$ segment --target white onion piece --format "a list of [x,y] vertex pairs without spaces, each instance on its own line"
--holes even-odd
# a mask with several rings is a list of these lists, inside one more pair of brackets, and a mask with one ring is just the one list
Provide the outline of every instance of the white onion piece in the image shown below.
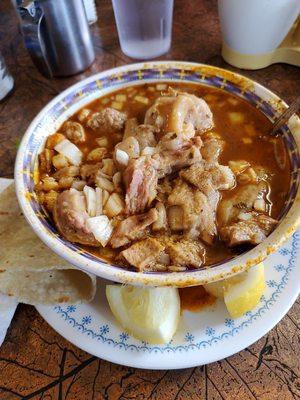
[[123,166],[127,166],[129,161],[129,156],[125,151],[118,149],[116,149],[115,156],[116,160],[119,164]]
[[97,187],[95,190],[96,198],[96,216],[98,216],[102,215],[103,211],[102,196],[102,189],[101,189]]
[[95,217],[96,215],[96,193],[94,189],[88,186],[85,186],[83,190],[86,199],[87,207],[87,211],[90,217]]
[[265,212],[266,210],[266,204],[264,199],[262,198],[258,199],[256,199],[253,206],[256,211],[258,211]]
[[245,212],[241,212],[238,216],[238,219],[242,221],[246,221],[252,219],[252,214],[250,213]]
[[81,164],[82,158],[82,153],[77,146],[67,139],[64,139],[55,146],[54,149],[59,153],[65,156],[72,165],[78,166]]
[[103,215],[102,215],[91,218],[90,217],[87,221],[87,225],[88,227],[91,231],[96,239],[100,242],[103,247],[105,247],[109,240],[111,236],[113,231],[113,227],[110,221],[107,216]]

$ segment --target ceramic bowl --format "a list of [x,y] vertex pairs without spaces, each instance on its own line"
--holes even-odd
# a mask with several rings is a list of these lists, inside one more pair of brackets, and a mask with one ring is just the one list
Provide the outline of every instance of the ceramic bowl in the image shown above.
[[300,119],[295,116],[291,118],[289,124],[284,127],[282,132],[291,163],[292,169],[289,195],[282,213],[279,225],[265,241],[242,255],[223,263],[212,267],[182,272],[158,273],[160,272],[144,273],[134,272],[109,264],[93,255],[78,245],[69,242],[59,235],[43,209],[38,202],[34,190],[34,175],[38,154],[42,149],[47,136],[55,132],[64,121],[85,105],[105,94],[130,85],[135,85],[148,82],[166,81],[173,82],[192,82],[207,85],[227,91],[244,99],[258,108],[272,121],[288,106],[273,93],[259,84],[243,76],[216,67],[186,62],[163,62],[156,62],[135,64],[124,66],[99,73],[71,87],[53,99],[36,117],[32,122],[26,132],[19,147],[15,168],[16,190],[20,205],[25,216],[32,228],[45,244],[60,256],[75,266],[92,274],[114,281],[139,285],[153,285],[157,286],[170,285],[180,287],[203,284],[208,282],[225,278],[242,271],[261,261],[280,246],[296,229],[300,219],[300,192],[299,188],[300,174],[300,160],[299,156],[300,142]]

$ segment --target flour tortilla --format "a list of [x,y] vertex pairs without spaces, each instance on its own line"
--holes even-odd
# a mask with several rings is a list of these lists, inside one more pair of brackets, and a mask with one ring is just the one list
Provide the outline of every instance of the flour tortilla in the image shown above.
[[0,195],[0,292],[9,296],[13,296],[20,302],[34,305],[39,304],[46,304],[48,305],[65,302],[89,302],[94,298],[96,289],[96,277],[77,269],[59,257],[45,246],[35,234],[25,219],[19,207],[14,188],[14,184],[10,184]]

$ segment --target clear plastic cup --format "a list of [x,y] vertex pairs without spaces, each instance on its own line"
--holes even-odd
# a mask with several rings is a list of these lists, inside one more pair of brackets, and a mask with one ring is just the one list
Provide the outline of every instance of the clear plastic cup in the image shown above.
[[112,0],[118,32],[120,44],[123,53],[132,58],[141,59],[149,59],[160,56],[168,51],[171,45],[172,22],[173,10],[173,0]]

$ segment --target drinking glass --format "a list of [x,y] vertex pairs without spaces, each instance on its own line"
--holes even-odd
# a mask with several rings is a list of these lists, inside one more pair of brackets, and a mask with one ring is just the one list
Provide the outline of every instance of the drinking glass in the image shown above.
[[171,43],[172,20],[173,12],[173,0],[112,0],[121,48],[124,54],[132,58],[141,59],[150,59],[161,55],[165,53],[169,50]]

